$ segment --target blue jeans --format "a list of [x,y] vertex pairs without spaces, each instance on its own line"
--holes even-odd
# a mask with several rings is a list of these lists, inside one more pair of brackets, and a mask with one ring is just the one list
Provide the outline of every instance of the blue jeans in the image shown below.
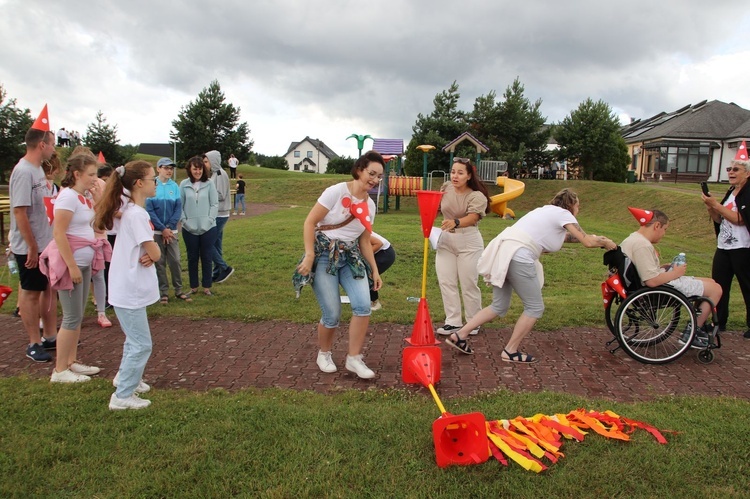
[[312,287],[322,312],[322,317],[320,322],[324,327],[332,329],[338,327],[341,313],[341,304],[339,286],[343,287],[349,298],[354,316],[371,316],[368,278],[354,279],[350,269],[341,261],[342,266],[338,268],[338,276],[330,275],[325,271],[328,264],[328,255],[324,254],[318,258]]
[[228,265],[223,258],[223,248],[222,244],[223,240],[223,229],[229,218],[230,217],[216,217],[216,237],[214,242],[213,271],[212,278],[215,279],[227,269]]
[[210,288],[212,284],[212,263],[215,249],[214,246],[216,235],[216,227],[213,227],[205,233],[198,235],[194,235],[183,229],[182,233],[186,248],[190,286],[193,290],[199,286],[198,274],[198,261],[200,258],[202,270],[201,283],[204,288]]
[[116,396],[121,399],[129,398],[135,391],[141,379],[152,350],[152,342],[146,308],[134,309],[126,309],[114,306],[115,313],[126,337],[123,349],[123,354],[119,370],[120,374],[116,391]]
[[241,204],[242,208],[241,212],[245,212],[246,211],[245,198],[245,193],[235,194],[234,211],[237,211],[237,207]]

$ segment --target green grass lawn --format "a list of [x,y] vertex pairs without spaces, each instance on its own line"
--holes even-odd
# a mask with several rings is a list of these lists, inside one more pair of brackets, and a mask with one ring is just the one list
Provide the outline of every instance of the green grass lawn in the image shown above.
[[[566,457],[539,476],[512,464],[507,470],[496,463],[441,469],[435,466],[430,424],[440,415],[425,391],[353,391],[332,395],[277,390],[193,393],[158,389],[148,395],[155,405],[142,412],[112,413],[106,409],[111,387],[105,379],[78,386],[53,386],[46,382],[19,377],[0,379],[0,497],[525,497],[747,497],[750,480],[747,416],[750,402],[728,398],[678,397],[628,404],[544,392],[519,394],[503,391],[449,401],[453,413],[480,411],[490,419],[567,412],[576,408],[605,409],[670,430],[668,445],[659,445],[645,432],[637,432],[630,443],[611,441],[590,433],[584,442],[567,441],[562,449]],[[290,275],[302,251],[302,222],[322,189],[347,177],[334,175],[304,175],[241,165],[239,170],[248,182],[248,202],[277,204],[280,209],[264,215],[232,220],[226,225],[224,248],[227,261],[238,270],[227,283],[215,286],[216,297],[149,308],[151,317],[173,315],[251,320],[274,319],[313,325],[319,318],[319,309],[309,288],[295,301]],[[663,209],[674,219],[659,249],[665,260],[684,250],[690,275],[709,275],[716,240],[699,196],[699,185],[614,184],[593,182],[528,181],[525,194],[509,204],[518,216],[549,201],[558,189],[571,185],[581,196],[580,222],[584,230],[620,241],[638,227],[626,206]],[[542,331],[567,326],[604,326],[599,286],[605,274],[600,251],[573,244],[555,254],[544,256],[546,313],[537,326]],[[374,227],[394,244],[398,255],[395,265],[384,275],[383,310],[373,315],[372,321],[411,324],[415,307],[405,299],[420,293],[423,243],[415,199],[403,197],[400,210],[377,215]],[[428,294],[436,323],[442,319],[433,255],[430,251]],[[490,215],[480,225],[486,243],[511,222]],[[730,329],[741,329],[744,306],[738,289],[732,297]],[[521,309],[516,298],[505,325],[513,321]],[[717,195],[727,186],[713,186]],[[491,296],[485,288],[484,303]]]

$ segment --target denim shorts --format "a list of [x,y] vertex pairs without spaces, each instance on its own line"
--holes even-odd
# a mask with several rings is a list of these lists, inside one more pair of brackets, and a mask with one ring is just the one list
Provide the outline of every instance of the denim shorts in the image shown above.
[[324,327],[332,329],[339,325],[341,310],[340,285],[349,298],[354,316],[367,316],[371,314],[370,306],[369,283],[367,277],[355,280],[350,269],[342,259],[336,275],[328,274],[326,270],[329,259],[327,253],[318,256],[312,287],[322,312],[322,316],[320,322]]

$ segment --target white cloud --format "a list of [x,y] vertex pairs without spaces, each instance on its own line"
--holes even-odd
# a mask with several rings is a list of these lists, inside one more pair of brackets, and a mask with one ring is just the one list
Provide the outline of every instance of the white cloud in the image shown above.
[[542,111],[549,121],[559,121],[588,97],[607,101],[618,114],[643,118],[705,99],[717,99],[750,108],[749,41],[740,26],[747,25],[746,5],[738,0],[633,1],[615,10],[607,1],[579,0],[554,4],[500,0],[469,0],[458,5],[447,0],[384,0],[369,3],[355,0],[272,0],[199,2],[187,0],[155,2],[136,0],[129,2],[71,0],[52,3],[39,0],[0,0],[1,82],[10,96],[35,113],[48,101],[52,125],[83,131],[99,109],[118,130],[122,143],[165,142],[177,113],[214,79],[219,80],[228,100],[242,109],[241,119],[248,122],[257,152],[283,155],[289,144],[307,135],[323,140],[339,154],[356,156],[356,143],[345,138],[353,133],[408,140],[417,114],[432,112],[432,98],[456,80],[460,87],[462,109],[472,109],[473,99],[494,89],[499,97],[518,75],[530,100],[543,99]]

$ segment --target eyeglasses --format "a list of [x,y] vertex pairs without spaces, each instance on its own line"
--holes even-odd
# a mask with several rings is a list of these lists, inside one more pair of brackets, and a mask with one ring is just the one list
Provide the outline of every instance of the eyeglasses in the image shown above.
[[383,175],[373,171],[367,170],[368,175],[372,178],[373,178],[377,177],[379,181],[382,181]]
[[158,168],[172,170],[174,169],[174,166],[170,165],[163,165]]
[[738,172],[742,170],[742,168],[738,167],[727,167],[726,170],[728,172],[734,172],[734,173]]
[[469,158],[459,157],[454,157],[453,160],[454,163],[459,163],[467,165],[471,164],[471,160]]
[[148,181],[153,180],[155,185],[158,183],[158,178],[156,177],[153,177],[149,178],[142,178],[141,180],[145,182]]

